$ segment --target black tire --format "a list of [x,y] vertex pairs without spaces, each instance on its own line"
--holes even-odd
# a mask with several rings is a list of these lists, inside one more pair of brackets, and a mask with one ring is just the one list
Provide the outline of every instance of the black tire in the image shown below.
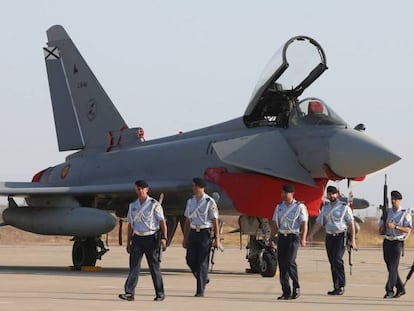
[[88,239],[83,241],[75,241],[73,246],[72,253],[72,257],[73,265],[75,270],[80,270],[82,266],[95,266],[97,258],[97,247],[95,239]]
[[266,251],[263,255],[263,261],[261,265],[260,266],[260,274],[264,277],[274,277],[276,272],[277,266],[277,259],[269,253],[267,252]]
[[248,272],[253,273],[259,273],[260,271],[260,264],[258,259],[256,255],[254,258],[249,258],[250,271]]

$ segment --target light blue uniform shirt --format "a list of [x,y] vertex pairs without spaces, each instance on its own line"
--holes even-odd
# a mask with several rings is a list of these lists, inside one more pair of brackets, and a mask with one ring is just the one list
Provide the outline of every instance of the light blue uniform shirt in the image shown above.
[[272,220],[276,222],[279,232],[287,234],[288,233],[300,234],[300,227],[302,222],[308,221],[308,212],[306,207],[303,203],[293,200],[291,204],[287,205],[284,201],[278,204],[275,209]]
[[202,198],[197,202],[195,196],[189,199],[188,199],[186,207],[184,214],[185,217],[190,218],[190,224],[191,228],[212,228],[212,219],[218,219],[219,215],[218,209],[216,203],[213,198],[206,194],[204,194]]
[[127,218],[129,224],[131,224],[133,231],[142,232],[157,231],[159,228],[159,222],[165,219],[162,207],[159,202],[151,197],[147,196],[146,200],[141,204],[139,199],[131,203],[130,202]]
[[[394,212],[392,208],[388,208],[387,219],[387,223],[392,221],[392,222],[398,226],[408,227],[412,228],[412,218],[408,210],[404,209],[401,206]],[[404,238],[406,234],[398,230],[386,227],[386,236],[391,237],[400,238]],[[380,228],[383,224],[382,218],[379,223]]]
[[337,199],[334,203],[329,202],[329,203],[323,205],[319,215],[316,220],[321,226],[325,227],[326,233],[330,234],[334,233],[338,233],[347,231],[348,224],[353,220],[353,214],[351,209],[348,205],[344,203]]

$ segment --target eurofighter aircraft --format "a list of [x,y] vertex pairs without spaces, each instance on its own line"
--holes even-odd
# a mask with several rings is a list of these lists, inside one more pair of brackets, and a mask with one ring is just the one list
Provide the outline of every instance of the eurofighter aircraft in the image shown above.
[[[128,127],[62,26],[56,25],[47,30],[48,43],[44,50],[59,151],[75,150],[64,162],[44,169],[34,175],[31,182],[0,182],[0,195],[9,196],[9,206],[3,213],[4,224],[37,234],[70,236],[74,238],[72,256],[74,267],[93,266],[106,250],[100,237],[114,228],[116,220],[109,211],[115,211],[116,217],[125,217],[129,203],[135,199],[134,180],[147,179],[154,197],[164,193],[165,197],[163,204],[167,219],[170,241],[182,217],[186,201],[191,194],[192,177],[203,176],[208,182],[207,192],[217,192],[220,196],[219,206],[221,214],[244,215],[252,217],[271,218],[283,184],[290,183],[295,186],[297,199],[306,203],[311,217],[318,214],[325,186],[329,180],[361,180],[367,175],[390,165],[399,160],[398,156],[366,135],[362,124],[352,128],[343,120],[321,99],[314,97],[301,98],[302,93],[327,69],[325,53],[319,43],[305,35],[289,39],[275,54],[265,69],[253,92],[243,116],[229,121],[193,131],[145,141],[142,129]],[[19,207],[12,197],[24,197],[27,204]]]

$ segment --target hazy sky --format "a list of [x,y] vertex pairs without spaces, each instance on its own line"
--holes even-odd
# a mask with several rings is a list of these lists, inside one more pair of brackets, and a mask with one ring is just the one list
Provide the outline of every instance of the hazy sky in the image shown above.
[[[411,186],[413,151],[412,134],[414,130],[412,90],[414,67],[414,49],[413,22],[414,2],[410,1],[267,1],[183,1],[95,1],[75,0],[70,1],[16,0],[3,3],[1,9],[0,30],[2,46],[0,50],[0,100],[2,107],[0,127],[1,142],[0,181],[29,181],[36,172],[64,161],[66,154],[58,151],[42,48],[47,41],[45,31],[52,25],[59,24],[63,25],[130,127],[143,126],[147,140],[222,122],[242,115],[261,72],[273,53],[291,37],[297,35],[307,35],[317,40],[322,46],[327,56],[328,69],[303,95],[323,98],[351,127],[363,122],[367,128],[366,133],[398,154],[402,160],[383,171],[368,177],[364,183],[353,184],[354,195],[367,198],[373,205],[381,202],[384,173],[388,173],[389,190],[399,189],[405,198],[403,202],[406,207],[412,207],[414,202]],[[347,192],[346,183],[340,183],[341,191]]]

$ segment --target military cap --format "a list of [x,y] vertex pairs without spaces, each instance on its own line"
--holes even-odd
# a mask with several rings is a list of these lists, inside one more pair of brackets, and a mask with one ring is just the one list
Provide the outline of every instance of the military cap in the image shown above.
[[206,182],[201,178],[195,177],[197,178],[193,178],[193,182],[197,187],[201,188],[205,188],[206,186]]
[[292,193],[295,192],[295,189],[293,185],[289,184],[285,184],[282,189],[284,191],[288,193]]
[[327,193],[337,193],[338,191],[338,189],[336,187],[332,186],[328,186],[327,189]]
[[135,182],[135,186],[138,187],[143,188],[147,188],[149,187],[147,182],[143,180],[138,180]]
[[402,196],[400,192],[395,190],[393,191],[391,191],[391,197],[396,199],[401,200],[402,198]]

